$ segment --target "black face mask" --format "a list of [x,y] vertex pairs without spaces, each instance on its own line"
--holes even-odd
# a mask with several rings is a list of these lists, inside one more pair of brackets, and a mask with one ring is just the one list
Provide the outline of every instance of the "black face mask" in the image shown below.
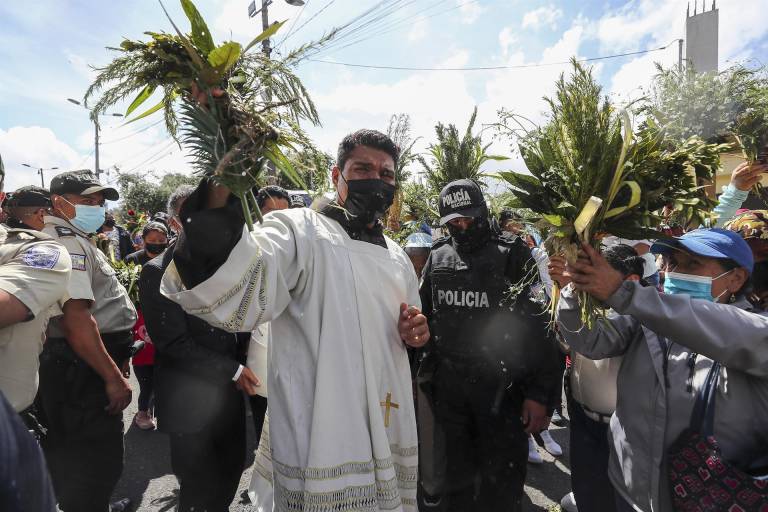
[[482,247],[490,240],[491,234],[490,224],[486,216],[475,218],[473,223],[467,229],[463,230],[450,224],[446,226],[458,249],[467,252],[472,252]]
[[144,246],[145,252],[153,254],[159,254],[163,252],[167,247],[167,243],[163,243],[165,244],[145,244]]
[[115,219],[109,219],[104,222],[105,227],[106,226],[109,227],[113,227],[117,224],[116,223]]
[[343,206],[353,217],[353,221],[357,224],[364,226],[374,223],[383,217],[388,208],[393,204],[396,187],[379,179],[345,180],[348,188],[347,197]]

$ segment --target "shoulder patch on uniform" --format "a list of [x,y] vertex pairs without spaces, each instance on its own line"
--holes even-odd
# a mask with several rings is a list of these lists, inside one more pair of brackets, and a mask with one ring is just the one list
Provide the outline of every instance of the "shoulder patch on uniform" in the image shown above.
[[60,255],[60,251],[58,248],[48,245],[37,245],[31,247],[22,254],[22,259],[26,265],[31,267],[53,269],[58,261]]
[[55,226],[55,230],[58,235],[61,236],[75,236],[76,234],[74,230],[65,226]]
[[85,271],[86,269],[85,260],[86,262],[86,256],[83,254],[70,253],[70,256],[72,264],[72,269],[75,270]]

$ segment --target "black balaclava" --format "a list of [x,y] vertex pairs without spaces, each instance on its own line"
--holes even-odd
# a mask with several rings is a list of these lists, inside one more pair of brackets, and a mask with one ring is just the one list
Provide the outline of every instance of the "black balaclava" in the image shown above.
[[474,221],[465,231],[448,223],[447,227],[457,249],[463,252],[473,252],[485,246],[491,238],[492,231],[490,225],[487,207],[484,207],[481,216],[477,217],[473,217]]

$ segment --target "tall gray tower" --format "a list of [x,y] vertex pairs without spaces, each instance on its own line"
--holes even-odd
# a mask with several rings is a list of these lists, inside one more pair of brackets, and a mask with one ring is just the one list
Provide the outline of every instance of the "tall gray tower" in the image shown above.
[[686,64],[697,72],[718,72],[718,44],[719,12],[716,6],[716,0],[712,0],[711,10],[706,11],[705,0],[701,0],[701,12],[699,12],[699,0],[694,0],[694,11],[691,17],[689,5],[686,22]]

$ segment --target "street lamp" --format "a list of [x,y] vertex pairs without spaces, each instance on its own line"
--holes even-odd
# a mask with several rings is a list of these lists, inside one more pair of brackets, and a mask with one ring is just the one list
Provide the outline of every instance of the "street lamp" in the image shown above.
[[[99,114],[94,113],[96,112],[91,112],[91,119],[94,123],[95,131],[95,163],[94,165],[97,178],[98,179],[101,172],[99,165],[99,134],[100,128],[98,120],[98,115],[118,117],[123,117],[123,115],[119,113]],[[79,101],[71,98],[67,98],[67,101],[76,105],[88,109]]]
[[45,188],[44,179],[44,171],[51,170],[56,170],[60,169],[58,167],[44,168],[36,166],[33,166],[26,163],[22,163],[22,167],[23,166],[33,169],[36,169],[41,179],[41,187]]
[[[261,8],[257,9],[256,0],[253,0],[248,7],[248,13],[249,17],[254,18],[260,11],[262,16],[262,30],[265,31],[269,28],[268,6],[272,4],[274,0],[261,0]],[[270,39],[268,38],[262,41],[263,48],[263,52],[268,58],[271,53],[270,43]],[[303,0],[285,0],[286,3],[293,6],[303,6],[306,2]]]

